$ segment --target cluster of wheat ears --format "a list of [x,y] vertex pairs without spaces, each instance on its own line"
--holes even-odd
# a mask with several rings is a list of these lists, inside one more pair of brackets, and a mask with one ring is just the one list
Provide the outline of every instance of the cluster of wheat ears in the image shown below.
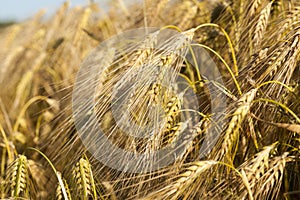
[[[66,2],[51,18],[45,19],[43,10],[29,20],[0,29],[0,157],[0,198],[33,199],[248,199],[300,199],[300,191],[300,6],[295,0],[229,0],[204,1],[190,0],[146,0],[129,5],[121,1],[113,1],[107,13],[94,3],[84,7],[71,7]],[[77,133],[72,112],[72,92],[77,72],[84,58],[101,42],[124,31],[140,27],[156,27],[181,32],[207,51],[219,71],[223,85],[208,80],[198,71],[192,69],[188,61],[158,52],[153,53],[149,48],[112,55],[108,52],[96,61],[114,63],[102,73],[96,88],[95,107],[90,109],[101,123],[96,129],[102,129],[110,140],[118,147],[137,154],[147,154],[177,143],[182,134],[189,133],[194,139],[186,145],[186,150],[172,163],[156,170],[143,173],[126,172],[112,168],[99,161],[86,149]],[[128,94],[125,105],[120,105],[120,111],[127,110],[127,119],[135,124],[160,127],[158,132],[146,138],[136,138],[119,129],[111,110],[112,90],[120,78],[134,72],[148,75],[158,67],[172,69],[169,79],[181,76],[199,99],[198,107],[193,109],[192,125],[191,116],[183,117],[187,110],[182,106],[191,103],[182,99],[185,94],[175,95],[176,91],[165,90],[158,78],[155,83],[149,84],[146,79],[136,79],[134,83],[137,89],[134,94]],[[224,95],[227,106],[222,115],[224,122],[220,128],[213,117],[208,89]],[[221,134],[210,152],[201,157],[201,147],[206,139],[207,130],[212,127]],[[160,119],[152,109],[158,103],[164,113]],[[144,169],[150,167],[153,157],[149,156],[149,165],[135,166]],[[139,71],[139,64],[146,62],[148,67]],[[169,42],[166,47],[172,48],[177,43]],[[102,152],[102,156],[110,156],[111,152]],[[82,87],[82,92],[91,89]],[[157,64],[150,64],[154,59]]]

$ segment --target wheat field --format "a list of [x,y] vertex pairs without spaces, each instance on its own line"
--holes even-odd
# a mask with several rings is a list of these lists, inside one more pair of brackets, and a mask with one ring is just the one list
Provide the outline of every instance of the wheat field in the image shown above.
[[[243,199],[256,200],[285,199],[289,200],[300,199],[300,10],[300,4],[295,0],[203,0],[142,0],[127,6],[121,0],[112,2],[108,11],[104,11],[95,3],[80,7],[70,7],[68,2],[64,3],[52,17],[44,18],[45,13],[41,11],[28,20],[0,28],[0,161],[0,199],[105,199],[109,200],[138,199],[210,199]],[[72,110],[72,93],[75,89],[76,76],[82,63],[99,44],[124,31],[147,27],[156,27],[178,33],[186,38],[181,45],[190,40],[194,41],[193,45],[205,49],[219,72],[219,78],[224,85],[209,80],[200,71],[191,69],[192,63],[184,59],[145,47],[138,51],[120,51],[111,55],[109,50],[91,62],[112,63],[94,84],[96,89],[95,104],[93,109],[80,102],[87,112],[82,114],[94,113],[101,125],[97,127],[87,124],[91,131],[102,129],[110,140],[117,146],[130,152],[147,154],[169,146],[184,143],[187,148],[175,161],[156,170],[149,171],[156,157],[148,156],[149,164],[135,163],[132,170],[142,170],[142,173],[118,170],[99,161],[84,144],[79,136]],[[124,109],[128,110],[129,122],[144,125],[149,128],[132,128],[135,133],[144,131],[150,136],[146,138],[136,138],[119,129],[119,120],[114,117],[111,105],[120,101],[110,102],[114,89],[127,95],[116,82],[126,76],[137,77],[130,87],[136,88],[135,93],[129,93],[116,110],[117,116],[124,116]],[[185,88],[198,96],[197,105],[188,113],[185,106],[194,104],[189,98],[184,98],[185,92],[178,96],[175,91],[165,89],[160,79],[165,69],[173,70],[167,77],[170,82],[178,76],[187,82]],[[227,106],[221,113],[224,123],[218,127],[208,90],[212,90],[223,97]],[[202,151],[210,128],[221,134],[209,152],[203,155]],[[176,49],[180,38],[175,35],[175,40],[162,41],[167,49]],[[157,69],[161,69],[155,82],[149,83],[147,76]],[[84,85],[79,85],[79,94],[91,90]],[[187,143],[183,136],[187,132],[194,138]],[[112,157],[112,151],[101,152],[101,157]],[[157,104],[161,107],[163,119],[154,108]],[[158,126],[160,131],[152,132]],[[139,66],[146,63],[144,68]]]

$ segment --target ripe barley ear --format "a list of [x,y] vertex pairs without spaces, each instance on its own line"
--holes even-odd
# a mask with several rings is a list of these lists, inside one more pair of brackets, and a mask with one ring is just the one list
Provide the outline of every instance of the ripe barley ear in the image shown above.
[[232,115],[232,116],[224,132],[225,132],[222,145],[220,151],[218,152],[217,159],[221,159],[224,157],[230,162],[234,161],[235,153],[239,139],[240,129],[244,120],[248,114],[250,110],[252,101],[254,100],[257,90],[258,89],[253,89],[243,95],[238,101],[237,104],[237,108]]
[[90,198],[97,199],[97,194],[93,175],[90,164],[86,159],[82,158],[76,163],[72,173],[73,183],[77,191],[77,198],[81,199],[86,200]]
[[9,192],[7,191],[10,191],[10,196],[15,198],[20,197],[25,197],[29,198],[30,196],[29,192],[33,192],[34,191],[29,191],[29,185],[30,187],[29,178],[29,174],[28,161],[25,155],[19,155],[17,159],[10,166],[7,171],[6,179],[7,187],[6,185],[7,195]]

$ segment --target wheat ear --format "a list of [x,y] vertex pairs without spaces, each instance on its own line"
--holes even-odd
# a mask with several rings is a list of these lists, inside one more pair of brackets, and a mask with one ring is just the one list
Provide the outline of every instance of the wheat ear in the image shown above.
[[90,163],[85,159],[83,158],[81,158],[76,164],[73,170],[73,176],[75,183],[76,188],[79,193],[84,200],[88,199],[91,197],[95,199],[97,199],[97,194],[93,176]]
[[278,197],[278,193],[280,189],[281,184],[285,166],[287,165],[285,164],[293,159],[289,157],[288,156],[288,152],[287,152],[283,154],[283,155],[275,157],[271,160],[269,169],[258,181],[254,186],[253,192],[255,199],[277,199]]
[[10,187],[11,197],[29,197],[29,190],[28,192],[29,184],[29,176],[28,161],[25,155],[19,155],[18,157],[12,164],[8,169],[7,174],[7,179],[8,177],[7,183],[9,183]]
[[[61,200],[65,199],[63,197],[63,192],[60,184],[58,184],[56,190],[56,198],[57,200]],[[68,185],[65,179],[63,179],[63,183],[65,188],[65,190],[67,194],[68,199],[70,200],[72,199],[71,196],[70,190]]]
[[[209,160],[204,160],[206,161],[201,161],[193,162],[189,163],[182,167],[180,174],[179,173],[178,178],[169,185],[148,195],[147,197],[143,198],[143,200],[160,199],[160,200],[165,199],[170,199],[172,200],[181,199],[182,196],[188,196],[187,192],[188,192],[189,187],[193,187],[193,185],[198,178],[201,178],[201,174],[202,174],[213,166],[219,163],[217,161]],[[182,199],[186,199],[189,197],[185,197]]]
[[250,7],[249,14],[252,18],[253,14],[254,16],[256,12],[261,4],[261,0],[254,0],[251,5]]
[[259,47],[259,43],[260,44],[263,37],[263,36],[268,24],[268,20],[270,15],[272,6],[272,2],[271,2],[260,12],[258,22],[255,28],[254,36],[253,41],[254,47],[257,48]]
[[253,89],[243,95],[238,101],[237,104],[237,108],[234,112],[232,117],[225,131],[224,140],[224,141],[217,157],[217,159],[221,159],[224,155],[229,161],[234,161],[234,155],[232,151],[235,146],[235,149],[238,142],[239,134],[239,130],[245,118],[249,112],[251,105],[251,104],[255,97],[257,90],[258,89]]

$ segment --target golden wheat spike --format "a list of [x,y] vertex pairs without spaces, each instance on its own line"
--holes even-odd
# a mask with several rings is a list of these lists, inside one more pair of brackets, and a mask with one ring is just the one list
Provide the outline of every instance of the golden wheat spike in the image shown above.
[[188,194],[188,190],[192,187],[194,186],[192,185],[198,181],[195,180],[203,178],[200,176],[219,162],[211,160],[210,160],[204,160],[206,161],[201,161],[193,162],[185,164],[181,167],[180,172],[176,177],[174,181],[173,181],[168,185],[161,189],[149,194],[149,195],[144,198],[142,198],[143,200],[158,199],[160,200],[165,199],[170,199],[174,200],[183,198],[184,199],[189,199]]
[[237,104],[237,108],[232,115],[232,116],[225,131],[225,134],[223,140],[222,146],[219,152],[218,153],[217,159],[221,159],[224,155],[226,159],[231,162],[234,160],[235,155],[235,149],[238,142],[239,136],[239,130],[241,127],[243,122],[250,110],[252,101],[253,101],[256,95],[257,89],[253,89],[248,92],[242,95],[242,97],[238,100]]
[[[270,160],[268,171],[262,174],[261,178],[257,180],[255,184],[253,184],[253,190],[254,198],[257,199],[266,199],[270,198],[273,199],[277,199],[280,188],[284,174],[285,167],[287,162],[294,160],[290,157],[288,157],[289,152],[285,152],[280,156],[275,157]],[[269,191],[272,189],[272,192]]]
[[253,0],[251,4],[249,5],[251,5],[249,10],[249,14],[252,18],[254,16],[257,11],[262,2],[260,1],[262,0]]
[[254,47],[255,49],[259,48],[259,44],[260,44],[263,37],[268,24],[268,20],[270,15],[272,6],[272,2],[271,2],[260,12],[259,17],[257,24],[255,28],[253,41]]
[[90,164],[86,159],[82,158],[81,158],[76,164],[73,170],[73,174],[74,183],[73,183],[76,188],[80,198],[83,199],[89,199],[89,197],[96,199],[97,199],[97,194],[94,179]]
[[7,184],[9,184],[7,188],[11,191],[10,192],[11,197],[29,197],[29,175],[28,162],[26,156],[22,155],[19,155],[17,159],[10,166],[7,171]]
[[[289,199],[298,199],[300,174],[298,161],[299,153],[299,100],[300,92],[299,71],[300,34],[299,30],[300,6],[298,0],[226,0],[201,1],[193,0],[161,1],[147,0],[144,5],[134,4],[125,8],[120,2],[121,11],[111,9],[107,12],[100,12],[89,7],[78,7],[68,10],[67,2],[52,18],[42,20],[40,16],[4,28],[0,27],[0,125],[6,132],[0,136],[0,199],[42,199],[55,197],[53,185],[55,177],[46,167],[34,167],[30,164],[31,158],[40,164],[40,157],[33,153],[26,157],[18,154],[28,146],[43,147],[55,165],[66,174],[71,174],[66,180],[55,170],[59,183],[56,198],[61,199],[88,199],[137,199],[145,197],[149,199],[236,199],[263,200],[284,198]],[[209,54],[220,58],[229,66],[235,66],[235,56],[229,54],[236,53],[239,71],[236,75],[245,96],[235,98],[232,81],[220,63],[215,60],[222,77],[226,82],[226,86],[221,87],[234,102],[228,111],[223,113],[229,123],[222,127],[222,142],[216,148],[209,160],[199,160],[199,149],[205,139],[206,125],[201,123],[194,125],[185,119],[186,110],[171,92],[165,95],[165,86],[161,81],[165,75],[160,69],[171,69],[177,71],[166,76],[171,79],[180,74],[188,81],[188,87],[193,87],[201,80],[206,81],[202,71],[195,81],[193,69],[181,62],[176,62],[182,58],[173,59],[170,53],[189,43],[179,42],[166,37],[165,49],[156,51],[156,37],[146,39],[144,44],[137,44],[139,50],[112,48],[102,57],[97,55],[93,63],[104,67],[113,63],[103,74],[98,74],[101,80],[95,80],[93,87],[100,85],[96,90],[95,100],[97,105],[84,113],[88,116],[95,114],[100,125],[87,127],[96,130],[103,130],[108,138],[114,145],[137,154],[145,153],[147,149],[155,150],[172,144],[184,134],[189,139],[195,137],[194,144],[190,139],[186,145],[188,152],[183,152],[185,157],[176,154],[176,161],[169,166],[156,172],[140,174],[129,173],[113,169],[100,162],[94,161],[92,166],[86,158],[80,159],[81,155],[87,150],[76,133],[72,112],[71,91],[74,85],[74,77],[84,56],[99,44],[82,35],[84,31],[100,42],[122,31],[143,26],[144,24],[157,25],[158,29],[171,28],[194,33],[194,42],[204,44],[220,54]],[[154,133],[149,130],[150,139],[130,138],[124,130],[117,129],[116,118],[108,107],[117,101],[110,101],[117,82],[127,75],[125,82],[130,82],[137,90],[136,94],[128,95],[129,100],[121,110],[120,115],[128,109],[130,117],[125,124],[130,120],[136,124],[148,125],[146,131],[157,127],[161,129]],[[36,101],[27,108],[26,99],[37,99],[41,96],[57,100],[57,107],[55,102],[46,101],[52,108],[54,117],[42,114],[47,106],[44,102]],[[215,21],[215,10],[219,9],[217,25],[227,31],[221,32],[207,27],[216,25],[210,24],[199,31],[193,31],[189,28]],[[277,109],[276,105],[260,102],[263,97],[289,108],[294,112],[293,117],[283,109]],[[161,106],[162,119],[151,123],[157,115],[146,115],[156,106]],[[207,113],[201,109],[210,107],[209,101],[203,102],[199,97],[200,106],[191,111]],[[39,190],[45,180],[46,184],[43,196],[35,196],[32,184]],[[160,76],[154,82],[148,81],[148,75],[158,72]],[[79,162],[74,166],[72,176],[69,166],[75,160]],[[257,95],[250,89],[254,87],[259,87]],[[233,170],[224,174],[223,166]],[[185,54],[179,51],[173,54],[179,57]],[[82,93],[93,88],[81,87]],[[286,90],[291,84],[296,85],[294,89]],[[226,51],[228,43],[234,51]],[[114,155],[105,150],[103,156]],[[134,127],[136,132],[144,132],[140,128]],[[207,120],[211,126],[218,122]],[[95,72],[86,70],[86,76]],[[156,144],[155,148],[148,146],[152,142]],[[10,158],[14,152],[18,159]],[[69,191],[66,183],[72,183]],[[157,132],[163,137],[155,138]],[[99,195],[106,190],[104,198]],[[132,80],[139,72],[141,76]],[[26,113],[20,110],[26,107]],[[222,162],[217,167],[217,160]],[[81,104],[86,105],[84,99]]]

